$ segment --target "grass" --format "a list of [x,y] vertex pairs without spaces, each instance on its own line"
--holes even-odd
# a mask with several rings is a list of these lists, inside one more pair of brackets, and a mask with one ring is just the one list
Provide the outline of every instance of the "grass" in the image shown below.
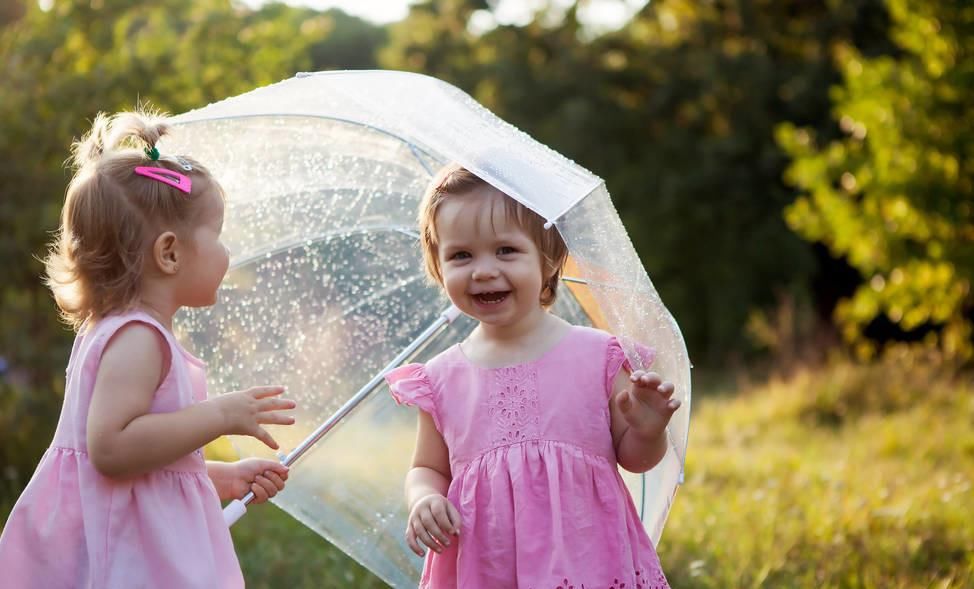
[[672,586],[680,588],[783,587],[899,588],[974,587],[974,427],[974,387],[937,364],[921,362],[905,353],[893,353],[881,363],[865,367],[836,362],[823,371],[806,370],[786,380],[776,380],[733,397],[700,401],[694,415],[687,467],[687,484],[680,490],[658,550]]

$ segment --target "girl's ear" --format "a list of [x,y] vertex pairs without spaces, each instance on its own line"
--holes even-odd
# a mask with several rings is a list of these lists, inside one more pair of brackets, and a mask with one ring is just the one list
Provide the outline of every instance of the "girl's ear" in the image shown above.
[[178,271],[179,259],[179,245],[177,236],[172,231],[166,231],[159,235],[154,241],[152,251],[152,259],[158,269],[165,275],[174,275]]

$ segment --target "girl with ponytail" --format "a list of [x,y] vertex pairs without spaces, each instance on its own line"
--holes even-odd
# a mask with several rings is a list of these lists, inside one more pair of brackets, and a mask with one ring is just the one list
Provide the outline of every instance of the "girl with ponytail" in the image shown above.
[[63,319],[77,332],[69,363],[61,417],[51,444],[10,515],[0,537],[0,566],[4,586],[23,588],[243,587],[242,575],[219,502],[253,492],[260,503],[283,489],[287,468],[271,460],[250,459],[232,463],[206,462],[200,448],[224,434],[252,435],[276,450],[277,444],[261,425],[294,423],[285,412],[294,407],[280,386],[261,386],[207,398],[205,365],[181,346],[172,333],[172,316],[182,307],[212,306],[230,260],[221,239],[225,197],[219,184],[200,162],[184,156],[161,155],[155,144],[170,130],[164,118],[151,113],[98,114],[90,132],[72,147],[75,174],[67,190],[60,227],[46,259],[46,279]]

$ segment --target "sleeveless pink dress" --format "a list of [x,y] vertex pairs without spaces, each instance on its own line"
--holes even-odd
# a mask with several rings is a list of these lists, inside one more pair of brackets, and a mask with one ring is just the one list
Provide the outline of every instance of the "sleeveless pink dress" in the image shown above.
[[619,472],[611,438],[608,402],[614,377],[627,362],[616,338],[595,329],[573,326],[566,337],[535,362],[490,370],[473,365],[456,345],[425,364],[405,365],[386,376],[395,400],[429,412],[449,449],[452,478],[447,497],[461,514],[461,537],[440,555],[428,550],[420,587],[435,589],[595,589],[660,589],[668,587],[657,557]]
[[135,311],[106,318],[76,337],[68,367],[65,395],[60,419],[52,442],[8,518],[0,538],[0,585],[7,587],[48,589],[87,588],[99,589],[176,588],[240,588],[244,583],[227,526],[223,521],[220,503],[199,450],[165,467],[131,479],[117,480],[104,477],[92,465],[86,451],[86,429],[88,409],[102,353],[111,336],[126,323],[139,321],[157,329],[167,340],[171,354],[170,370],[156,392],[151,407],[152,413],[174,412],[206,398],[205,365],[182,348],[167,330],[145,313]]

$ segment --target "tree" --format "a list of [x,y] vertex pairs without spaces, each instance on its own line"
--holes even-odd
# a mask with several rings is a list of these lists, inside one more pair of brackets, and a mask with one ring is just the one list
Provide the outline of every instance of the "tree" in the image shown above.
[[893,22],[892,37],[899,49],[897,55],[868,57],[845,43],[834,52],[843,82],[832,90],[833,114],[844,136],[824,141],[814,130],[785,123],[779,130],[780,143],[795,160],[788,170],[788,179],[804,193],[787,211],[787,223],[808,240],[824,243],[835,256],[843,256],[862,276],[865,282],[835,310],[844,338],[866,357],[877,350],[876,335],[884,323],[896,329],[886,329],[883,335],[906,339],[919,339],[957,358],[972,357],[972,275],[974,271],[974,159],[974,114],[969,101],[974,82],[974,10],[966,4],[945,0],[887,0]]

